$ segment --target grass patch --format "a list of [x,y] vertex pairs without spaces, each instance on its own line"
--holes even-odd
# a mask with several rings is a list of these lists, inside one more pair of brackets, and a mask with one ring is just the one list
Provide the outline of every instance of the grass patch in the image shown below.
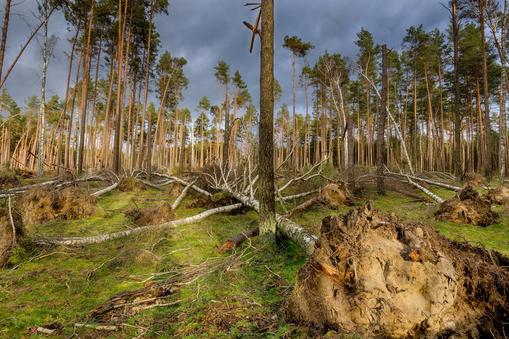
[[[200,264],[209,258],[218,256],[217,249],[225,240],[256,225],[258,216],[253,211],[240,215],[216,215],[198,223],[160,232],[154,232],[81,248],[57,248],[25,253],[18,258],[19,267],[3,269],[0,274],[0,337],[8,338],[30,336],[29,328],[57,323],[64,326],[62,337],[73,333],[73,323],[86,322],[90,311],[118,293],[144,287],[143,281],[155,273],[172,271],[180,267]],[[285,322],[283,314],[284,303],[294,284],[298,271],[307,258],[294,244],[286,243],[281,247],[265,243],[263,239],[255,238],[241,248],[247,252],[242,265],[201,277],[177,293],[172,300],[182,300],[178,305],[152,309],[133,316],[119,332],[107,333],[86,329],[77,329],[79,335],[90,336],[133,337],[144,332],[147,337],[178,338],[284,337],[307,337],[305,330]],[[507,210],[498,209],[502,216],[500,224],[485,228],[436,222],[433,217],[436,206],[432,204],[427,205],[390,191],[385,197],[378,197],[374,192],[368,191],[366,197],[356,202],[358,206],[371,199],[375,206],[386,213],[393,213],[405,220],[430,223],[446,236],[456,240],[465,240],[509,255],[509,214]],[[117,231],[133,227],[122,213],[128,208],[157,206],[164,200],[172,199],[167,192],[149,189],[141,192],[113,192],[99,199],[99,212],[88,218],[76,221],[58,221],[36,226],[27,226],[30,235],[65,236],[91,235]],[[318,234],[322,218],[331,214],[345,214],[349,208],[331,210],[322,206],[315,206],[308,211],[295,217],[295,221]],[[204,209],[188,209],[185,201],[176,213],[178,219],[199,213]],[[140,251],[150,251],[160,260],[148,261],[139,260]],[[453,193],[443,190],[435,190],[443,198],[449,198]],[[290,202],[285,206],[290,210],[297,202]],[[164,274],[156,279],[165,279]],[[192,194],[186,200],[194,199]]]

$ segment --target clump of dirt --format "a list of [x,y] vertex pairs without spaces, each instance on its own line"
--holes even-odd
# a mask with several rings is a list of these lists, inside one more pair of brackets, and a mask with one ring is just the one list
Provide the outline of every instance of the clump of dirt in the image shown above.
[[362,208],[354,210],[344,217],[326,217],[322,223],[321,236],[315,250],[299,273],[295,288],[287,304],[286,313],[290,320],[326,331],[331,329],[365,337],[493,337],[502,337],[509,329],[509,282],[508,259],[497,253],[447,240],[428,225],[403,223],[394,217],[382,215],[368,204]]
[[491,210],[491,201],[477,192],[472,186],[467,186],[455,197],[442,203],[435,215],[436,219],[442,221],[447,221],[462,224],[470,224],[480,226],[488,226],[497,223],[499,219],[499,214]]
[[59,192],[57,208],[59,217],[66,220],[70,220],[81,219],[93,215],[97,209],[97,203],[96,198],[86,193],[75,187],[69,187]]
[[133,177],[123,177],[120,182],[118,188],[120,191],[125,192],[137,192],[146,190],[146,186],[141,182],[137,179]]
[[4,190],[5,189],[15,188],[16,187],[21,186],[21,182],[18,177],[14,172],[0,172],[0,189]]
[[464,182],[465,186],[479,187],[485,184],[486,180],[481,174],[472,172],[468,172],[463,175],[462,180]]
[[490,190],[488,193],[487,198],[494,204],[501,205],[505,205],[509,204],[509,188],[505,187],[506,186],[501,186],[501,187],[494,189]]
[[323,202],[331,207],[331,208],[336,209],[346,205],[350,207],[353,203],[353,197],[349,190],[348,190],[347,186],[343,181],[338,183],[332,183],[327,185],[321,189],[320,195]]
[[158,225],[175,219],[175,215],[173,211],[169,202],[166,202],[157,207],[141,208],[137,208],[131,209],[125,212],[125,214],[135,225],[139,226]]
[[96,199],[77,188],[70,187],[60,191],[49,188],[38,188],[28,191],[21,196],[16,203],[16,207],[20,211],[25,224],[38,224],[57,219],[63,219],[67,220],[74,219],[80,219],[94,214],[96,210]]
[[23,236],[24,230],[21,216],[16,210],[12,210],[12,217],[14,225],[14,229],[10,219],[9,212],[7,208],[2,208],[0,211],[0,267],[5,266],[8,262],[15,244],[18,237]]

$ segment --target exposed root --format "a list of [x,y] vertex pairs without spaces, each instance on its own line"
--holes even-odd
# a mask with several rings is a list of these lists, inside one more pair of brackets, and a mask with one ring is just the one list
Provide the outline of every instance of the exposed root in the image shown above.
[[137,208],[131,209],[125,212],[126,216],[137,226],[142,226],[162,224],[171,220],[175,220],[175,215],[173,211],[170,203],[166,202],[157,207],[141,208]]
[[491,210],[491,204],[490,200],[482,196],[470,186],[468,186],[455,197],[446,201],[440,205],[439,209],[435,214],[437,220],[446,221],[462,224],[470,224],[480,226],[488,226],[497,223],[499,219],[499,214]]
[[444,336],[471,337],[503,337],[503,332],[508,333],[509,299],[509,272],[507,268],[509,260],[496,253],[449,241],[440,235],[431,226],[402,223],[396,218],[383,215],[368,205],[357,210],[352,210],[346,217],[328,217],[323,220],[321,236],[315,250],[299,273],[298,281],[287,305],[287,314],[290,320],[325,330],[332,329],[364,337],[439,337]]
[[336,209],[346,205],[347,206],[351,206],[353,202],[353,197],[349,190],[348,191],[347,185],[343,182],[339,182],[337,183],[332,183],[325,186],[321,191],[320,196],[323,202],[333,209]]
[[120,180],[118,187],[119,190],[123,192],[135,192],[142,191],[146,190],[146,186],[144,183],[137,179],[133,177],[125,177]]
[[486,179],[481,175],[477,173],[470,172],[463,174],[462,181],[464,182],[465,186],[470,186],[474,187],[474,188],[483,186],[486,182]]
[[501,205],[505,205],[509,204],[509,188],[505,187],[506,186],[501,186],[501,187],[494,189],[490,190],[487,196],[488,199],[494,204]]
[[96,210],[96,198],[89,195],[74,187],[70,187],[60,191],[49,188],[36,188],[25,193],[20,197],[16,203],[16,207],[21,213],[25,224],[38,224],[57,219],[80,219],[92,215]]

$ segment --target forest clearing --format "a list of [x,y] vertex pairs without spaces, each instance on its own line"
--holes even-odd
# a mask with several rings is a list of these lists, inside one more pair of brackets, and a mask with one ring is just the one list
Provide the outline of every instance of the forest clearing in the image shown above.
[[[33,4],[3,1],[0,48],[0,307],[0,337],[11,338],[205,338],[506,338],[509,333],[509,196],[507,130],[507,0],[455,0],[422,8],[438,8],[443,17],[439,28],[414,22],[395,41],[362,28],[353,38],[356,51],[342,55],[315,35],[297,29],[284,11],[288,5],[272,0],[230,5],[243,46],[229,41],[229,49],[242,49],[242,54],[217,54],[202,75],[203,58],[169,42],[167,20],[197,6],[169,0],[36,0]],[[18,105],[17,83],[35,44],[40,62],[39,94],[28,97],[23,107]],[[21,38],[11,28],[28,10],[33,20],[19,50],[6,42]],[[191,36],[207,35],[197,14],[188,26]],[[348,4],[332,4],[335,10],[346,9]],[[294,8],[304,11],[306,6],[297,1]],[[65,56],[65,68],[54,64]],[[217,3],[210,10],[227,10]],[[55,82],[55,74],[67,77]]]

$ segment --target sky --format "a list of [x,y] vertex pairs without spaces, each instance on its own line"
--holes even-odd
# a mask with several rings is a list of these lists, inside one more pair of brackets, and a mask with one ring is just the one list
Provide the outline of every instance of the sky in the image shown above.
[[[311,64],[327,50],[332,53],[340,53],[354,62],[357,54],[355,43],[357,33],[363,27],[372,33],[377,44],[386,43],[391,49],[399,49],[407,27],[422,24],[427,31],[436,28],[446,30],[450,13],[441,5],[445,0],[276,0],[275,23],[275,75],[283,89],[282,103],[291,104],[291,60],[289,52],[282,47],[285,35],[296,35],[313,44],[315,48],[305,59]],[[172,55],[185,57],[188,61],[184,71],[191,82],[181,105],[194,111],[201,97],[208,96],[213,104],[220,103],[224,95],[214,76],[214,67],[221,58],[231,65],[231,72],[239,70],[247,83],[254,100],[258,104],[259,80],[259,39],[253,54],[249,53],[250,32],[243,26],[242,21],[254,21],[255,13],[243,6],[246,1],[238,0],[170,0],[169,16],[163,15],[156,18],[156,25],[161,37],[161,51],[169,51]],[[29,95],[40,95],[41,50],[39,41],[33,41],[20,60],[6,84],[7,89],[21,106]],[[50,33],[58,38],[48,70],[48,96],[55,95],[64,96],[70,47],[68,38],[72,36],[62,15],[58,12],[50,20]],[[4,69],[10,64],[37,21],[33,14],[36,10],[36,0],[16,0],[12,13]],[[297,93],[297,112],[303,112],[303,94],[300,88]],[[0,7],[4,6],[5,0],[0,0]],[[305,60],[299,60],[300,68]]]

